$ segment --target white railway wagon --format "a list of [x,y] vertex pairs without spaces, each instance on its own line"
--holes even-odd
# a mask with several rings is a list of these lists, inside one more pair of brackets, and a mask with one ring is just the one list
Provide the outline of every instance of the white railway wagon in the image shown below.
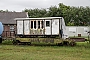
[[59,36],[60,38],[64,38],[65,39],[67,37],[66,28],[65,24],[64,19],[63,17],[46,17],[44,18],[15,18],[17,26],[17,31],[16,35],[20,37],[36,37],[40,36],[45,37],[52,37]]

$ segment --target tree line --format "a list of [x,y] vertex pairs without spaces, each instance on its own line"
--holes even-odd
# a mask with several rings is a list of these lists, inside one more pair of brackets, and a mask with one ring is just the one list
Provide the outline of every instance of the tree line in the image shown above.
[[[26,9],[21,12],[28,12],[28,14],[30,18],[39,17],[63,17],[65,20],[66,25],[69,26],[86,26],[90,25],[90,7],[89,6],[83,7],[84,6],[77,7],[71,6],[67,6],[62,3],[59,3],[57,8],[57,6],[52,6],[47,9],[37,9],[39,8],[31,9]],[[9,11],[7,10],[6,10],[7,12]],[[1,13],[1,9],[0,11]],[[2,11],[3,11],[3,10],[2,9]],[[4,10],[4,12],[5,12],[5,11]],[[15,11],[14,10],[14,12],[15,12]]]

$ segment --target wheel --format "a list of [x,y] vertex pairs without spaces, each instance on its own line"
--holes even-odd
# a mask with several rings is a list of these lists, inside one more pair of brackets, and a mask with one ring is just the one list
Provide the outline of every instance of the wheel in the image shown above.
[[69,41],[63,41],[63,45],[68,46],[69,46]]
[[13,44],[16,45],[21,42],[18,40],[13,40]]
[[57,43],[58,46],[63,46],[63,43]]
[[29,45],[31,45],[31,42],[28,42],[30,43],[26,43]]

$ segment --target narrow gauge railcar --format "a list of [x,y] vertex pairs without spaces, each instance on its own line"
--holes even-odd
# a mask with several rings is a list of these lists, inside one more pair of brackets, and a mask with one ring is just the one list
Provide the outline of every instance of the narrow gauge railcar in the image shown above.
[[39,42],[54,43],[55,42],[56,43],[60,41],[60,37],[61,38],[65,39],[67,36],[66,32],[66,28],[65,24],[64,19],[63,17],[47,17],[43,18],[15,18],[17,26],[16,40],[18,43],[23,42],[23,43],[26,42],[24,43],[28,42],[32,43],[30,42]]

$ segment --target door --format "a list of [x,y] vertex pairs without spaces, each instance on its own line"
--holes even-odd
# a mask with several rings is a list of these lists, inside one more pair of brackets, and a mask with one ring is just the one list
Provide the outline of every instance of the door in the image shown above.
[[34,35],[36,33],[34,32],[36,28],[36,21],[34,20],[30,20],[30,35]]
[[43,35],[44,33],[44,20],[38,20],[37,23],[37,29],[38,27],[37,31],[38,35]]
[[24,35],[30,35],[29,22],[30,24],[29,20],[25,20],[27,21],[24,21]]
[[17,21],[17,34],[22,35],[23,33],[23,21]]
[[52,22],[52,35],[58,35],[59,33],[59,19],[53,19]]
[[45,35],[51,35],[51,20],[45,20]]

